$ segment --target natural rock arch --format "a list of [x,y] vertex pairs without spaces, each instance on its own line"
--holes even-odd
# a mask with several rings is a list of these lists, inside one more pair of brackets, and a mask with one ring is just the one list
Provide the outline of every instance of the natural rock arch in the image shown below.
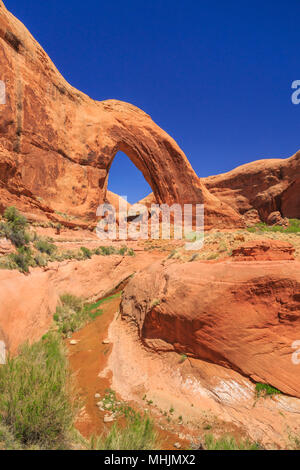
[[109,168],[117,151],[122,150],[142,172],[152,189],[158,203],[205,203],[206,226],[231,226],[241,224],[240,216],[226,204],[221,202],[207,190],[195,173],[185,155],[173,139],[153,122],[148,115],[133,105],[115,100],[96,102],[72,87],[65,81],[47,55],[22,24],[8,12],[0,0],[0,50],[1,78],[6,84],[7,91],[6,104],[0,108],[0,178],[3,200],[16,198],[17,205],[35,210],[63,212],[87,220],[95,218],[97,206],[105,200]]

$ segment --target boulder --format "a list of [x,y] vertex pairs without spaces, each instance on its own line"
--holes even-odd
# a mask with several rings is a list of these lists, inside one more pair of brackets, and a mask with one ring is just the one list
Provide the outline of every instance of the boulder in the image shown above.
[[270,213],[266,221],[268,225],[272,225],[287,226],[288,224],[289,223],[287,218],[284,218],[282,217],[280,212],[279,211],[275,211],[275,212]]

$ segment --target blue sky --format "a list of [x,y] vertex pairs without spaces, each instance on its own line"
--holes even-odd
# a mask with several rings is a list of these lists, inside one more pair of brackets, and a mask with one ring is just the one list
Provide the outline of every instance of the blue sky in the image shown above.
[[[50,56],[60,71],[71,84],[95,99],[100,100],[114,98],[130,102],[143,109],[176,140],[186,154],[198,175],[203,176],[224,172],[244,163],[262,158],[290,156],[299,149],[300,121],[300,107],[291,103],[292,82],[300,78],[299,56],[300,30],[299,26],[300,4],[299,0],[280,1],[214,0],[169,0],[145,2],[134,0],[120,1],[78,0],[4,0],[6,7],[24,23]],[[131,202],[145,196],[149,189],[142,175],[136,176],[137,171],[125,155],[117,155],[111,170],[109,188],[116,192],[127,194]]]

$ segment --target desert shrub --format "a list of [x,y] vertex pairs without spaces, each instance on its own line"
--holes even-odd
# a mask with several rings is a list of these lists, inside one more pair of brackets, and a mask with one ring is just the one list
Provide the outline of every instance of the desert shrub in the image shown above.
[[47,266],[47,259],[40,253],[36,253],[34,256],[34,260],[37,266],[43,267]]
[[21,215],[15,207],[12,206],[5,209],[4,216],[5,222],[0,222],[0,234],[11,240],[12,243],[17,247],[21,247],[28,244],[30,240],[30,235],[26,232],[27,222],[25,217]]
[[97,450],[154,450],[159,448],[159,444],[157,435],[154,429],[154,423],[147,415],[141,416],[139,413],[133,412],[128,416],[126,418],[126,423],[124,427],[117,424],[114,424],[109,433],[105,436],[101,436],[98,438],[93,438],[91,444],[91,448]]
[[99,255],[107,256],[115,253],[115,248],[111,246],[99,246],[95,251],[96,254]]
[[237,443],[234,437],[229,436],[225,436],[218,439],[214,438],[213,434],[207,434],[205,437],[205,449],[208,450],[259,450],[260,448],[259,444],[255,443],[251,443],[250,441],[246,440],[247,441]]
[[60,336],[54,333],[48,333],[43,339],[31,346],[26,343],[21,350],[19,356],[13,359],[9,358],[6,364],[0,368],[0,414],[2,423],[7,426],[16,439],[25,445],[36,444],[43,448],[63,448],[66,444],[69,432],[72,425],[75,409],[75,403],[70,400],[72,387],[65,353]]
[[228,248],[225,242],[223,241],[222,240],[219,244],[218,251],[221,253],[226,252]]
[[53,318],[57,325],[60,333],[65,337],[76,331],[89,322],[93,320],[103,313],[99,306],[105,299],[92,304],[87,303],[85,304],[82,298],[67,294],[65,294],[60,297],[60,303],[57,307]]
[[217,253],[210,253],[212,254],[208,255],[206,259],[209,260],[214,260],[218,258],[219,254]]
[[5,231],[5,234],[6,238],[10,239],[13,244],[17,247],[21,247],[26,245],[29,243],[30,239],[29,234],[23,230],[15,230],[17,229],[11,227],[7,227]]
[[22,215],[19,212],[14,206],[10,206],[5,209],[4,213],[4,217],[7,222],[12,224],[17,227],[21,228],[25,228],[27,225],[27,219]]
[[268,396],[272,396],[277,394],[281,394],[281,392],[277,389],[268,384],[262,383],[256,383],[255,387],[255,391],[256,395],[258,398],[262,396],[264,397]]
[[130,248],[129,250],[128,248],[127,255],[130,256],[135,256],[135,254],[134,250]]
[[127,247],[125,246],[124,246],[120,248],[118,252],[118,254],[122,255],[123,256],[125,255],[127,251]]
[[56,251],[56,246],[48,241],[48,240],[40,238],[34,244],[35,248],[41,252],[42,253],[44,253],[50,256]]
[[35,264],[34,260],[32,256],[32,253],[29,247],[23,246],[24,247],[19,247],[17,253],[11,253],[8,257],[8,258],[13,264],[18,269],[22,272],[27,273],[29,272],[29,268],[30,266],[34,266]]
[[92,256],[91,250],[83,246],[80,249],[83,255],[84,259],[90,259]]

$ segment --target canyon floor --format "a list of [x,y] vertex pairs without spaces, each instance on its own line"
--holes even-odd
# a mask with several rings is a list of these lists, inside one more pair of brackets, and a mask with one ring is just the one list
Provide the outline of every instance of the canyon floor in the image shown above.
[[[300,400],[297,394],[298,368],[292,362],[291,340],[297,340],[297,330],[294,326],[299,314],[299,279],[300,233],[266,230],[265,226],[234,230],[215,230],[206,233],[203,249],[191,252],[184,250],[184,240],[151,240],[129,241],[100,241],[93,231],[63,228],[59,231],[43,223],[36,223],[29,228],[36,240],[45,240],[56,247],[57,260],[49,260],[46,266],[30,267],[27,274],[14,269],[0,269],[0,331],[9,351],[16,354],[22,343],[38,341],[53,325],[53,316],[61,294],[69,293],[91,302],[101,301],[101,315],[65,339],[71,369],[82,400],[82,405],[74,425],[85,438],[107,433],[116,422],[122,423],[124,419],[111,412],[115,404],[125,404],[140,412],[146,411],[154,420],[162,449],[202,449],[208,434],[218,438],[231,435],[239,442],[253,442],[265,449],[285,449],[297,447],[300,430]],[[197,279],[199,268],[201,278],[207,276],[205,289],[215,292],[220,269],[223,282],[233,283],[236,299],[221,291],[214,305],[216,319],[210,318],[215,338],[210,340],[211,350],[201,350],[208,338],[199,339],[200,350],[198,346],[196,319],[189,319],[189,315],[201,316],[197,302],[203,302],[200,281],[195,292],[185,270]],[[281,307],[285,304],[294,305],[283,323],[274,324],[271,304],[275,304],[276,318]],[[273,384],[278,393],[261,396],[256,391],[256,383]],[[250,287],[251,295],[246,300],[237,294],[242,277],[241,272],[251,274],[242,287],[242,293]],[[3,252],[0,261],[4,268],[8,255],[7,251],[15,249],[2,239]],[[84,246],[92,255],[84,259],[71,259]],[[155,278],[161,270],[166,270],[172,289],[165,287],[163,278]],[[238,331],[241,344],[232,342],[236,333],[234,323],[239,321],[243,318]],[[223,309],[220,294],[230,310],[239,312],[235,318]],[[217,322],[221,311],[224,323],[220,331]],[[250,317],[259,314],[251,326],[244,313]],[[176,313],[174,303],[183,310],[183,317]],[[163,317],[171,316],[166,332]],[[96,255],[98,246],[106,247],[107,251]],[[244,341],[254,345],[254,349],[245,350]],[[146,316],[141,324],[141,315],[134,312],[136,307]],[[266,323],[260,326],[261,316]],[[242,367],[236,357],[241,356]],[[206,328],[203,316],[202,330]],[[194,326],[190,333],[190,320]]]

